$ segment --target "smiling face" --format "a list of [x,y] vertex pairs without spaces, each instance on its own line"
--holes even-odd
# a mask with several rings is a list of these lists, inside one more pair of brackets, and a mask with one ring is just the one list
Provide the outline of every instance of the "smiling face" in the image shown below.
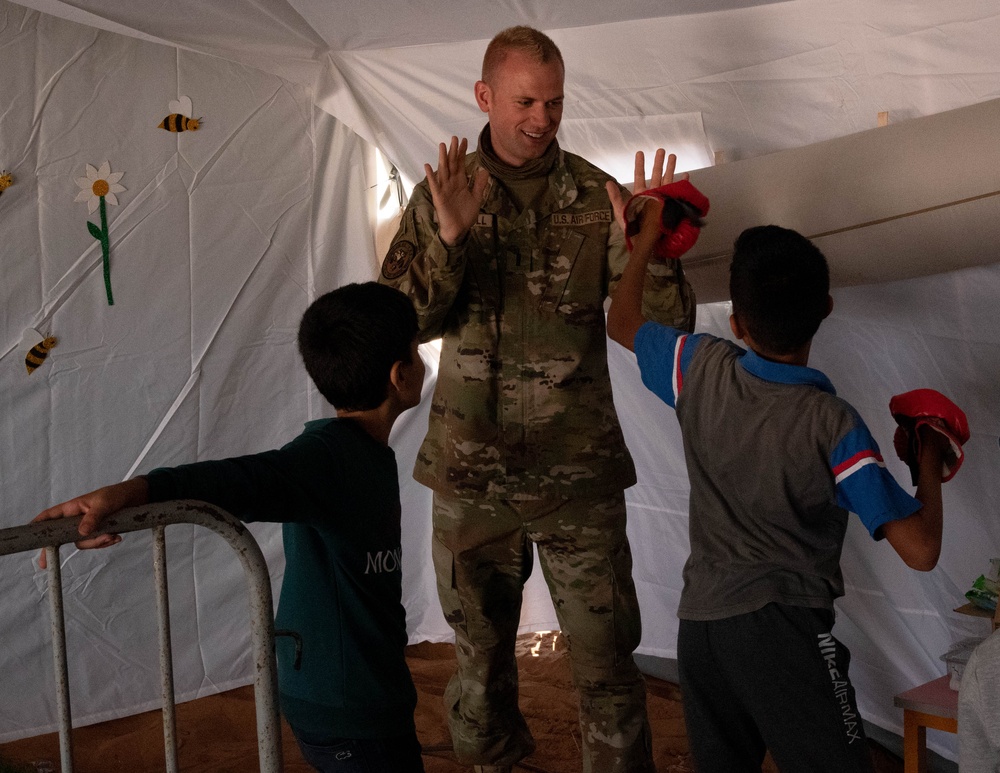
[[476,100],[481,110],[489,115],[490,132],[494,150],[501,161],[518,168],[528,161],[542,157],[554,138],[562,118],[564,73],[562,64],[558,61],[541,62],[535,56],[519,50],[511,50],[489,77],[489,82],[477,81],[475,88]]

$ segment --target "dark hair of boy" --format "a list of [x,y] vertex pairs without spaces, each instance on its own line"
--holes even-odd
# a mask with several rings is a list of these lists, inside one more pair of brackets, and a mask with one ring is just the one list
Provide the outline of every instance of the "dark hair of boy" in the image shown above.
[[810,341],[829,312],[829,272],[827,262],[821,251],[809,240],[795,231],[773,225],[766,225],[745,229],[736,240],[730,270],[730,292],[734,314],[750,334],[755,343],[771,354],[791,354]]
[[395,362],[411,363],[411,344],[417,335],[418,324],[413,304],[407,296],[394,288],[371,282],[344,286],[319,297],[304,313],[298,333],[298,345],[306,370],[323,396],[336,408],[355,411],[374,409],[385,400],[392,367]]

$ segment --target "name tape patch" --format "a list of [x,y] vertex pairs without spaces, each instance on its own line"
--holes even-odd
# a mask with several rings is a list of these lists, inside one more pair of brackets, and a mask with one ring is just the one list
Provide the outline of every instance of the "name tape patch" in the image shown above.
[[566,213],[556,213],[551,216],[551,224],[557,226],[579,226],[597,223],[608,223],[612,222],[612,213],[608,210],[599,210],[596,211],[572,214]]

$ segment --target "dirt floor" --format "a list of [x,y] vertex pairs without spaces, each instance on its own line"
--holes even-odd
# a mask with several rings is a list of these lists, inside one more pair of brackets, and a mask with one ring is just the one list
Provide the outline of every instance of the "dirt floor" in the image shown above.
[[[580,769],[579,735],[576,700],[571,685],[567,654],[557,634],[523,637],[519,641],[521,706],[537,742],[537,751],[514,770],[537,773],[577,773]],[[178,757],[180,769],[186,773],[246,773],[257,770],[253,691],[250,686],[177,706]],[[124,719],[76,729],[73,736],[75,773],[154,773],[164,770],[161,713],[150,712]],[[423,643],[408,648],[408,659],[418,691],[417,728],[424,750],[425,773],[469,773],[471,769],[455,762],[443,716],[442,691],[455,666],[452,645]],[[648,679],[648,707],[654,741],[654,755],[659,773],[690,773],[693,769],[688,754],[679,690],[675,685],[656,679]],[[58,736],[53,734],[0,745],[0,760],[27,763],[25,770],[37,773],[58,773]],[[290,732],[284,726],[283,747],[286,773],[308,773],[311,769],[302,761]],[[872,743],[877,773],[903,773],[901,760]],[[768,760],[763,770],[772,773],[777,770]]]

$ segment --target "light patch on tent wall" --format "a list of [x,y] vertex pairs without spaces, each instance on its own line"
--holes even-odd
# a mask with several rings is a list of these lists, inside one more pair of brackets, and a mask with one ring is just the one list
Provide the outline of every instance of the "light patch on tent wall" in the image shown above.
[[174,132],[197,131],[200,127],[202,120],[193,118],[193,105],[190,96],[182,95],[177,100],[173,100],[168,103],[169,113],[157,127],[167,131]]
[[29,375],[44,363],[49,355],[51,349],[57,345],[59,339],[50,335],[44,335],[32,328],[27,328],[22,338],[22,348],[26,350],[25,360],[26,370]]
[[102,248],[104,280],[108,304],[114,305],[113,295],[111,286],[109,253],[110,247],[106,207],[108,203],[117,206],[119,202],[116,195],[127,189],[118,183],[125,172],[111,172],[110,162],[105,161],[99,169],[89,164],[86,165],[86,177],[75,178],[75,182],[81,189],[74,200],[78,202],[87,201],[89,215],[99,209],[101,222],[100,227],[88,220],[87,227],[92,236],[100,242]]
[[0,195],[8,188],[13,184],[14,180],[13,175],[5,170],[0,175]]
[[380,268],[383,259],[388,253],[394,236],[399,228],[406,201],[406,191],[412,189],[413,184],[404,178],[403,174],[376,148],[374,154],[375,161],[376,183],[373,187],[376,216],[375,231],[376,255],[376,271]]

